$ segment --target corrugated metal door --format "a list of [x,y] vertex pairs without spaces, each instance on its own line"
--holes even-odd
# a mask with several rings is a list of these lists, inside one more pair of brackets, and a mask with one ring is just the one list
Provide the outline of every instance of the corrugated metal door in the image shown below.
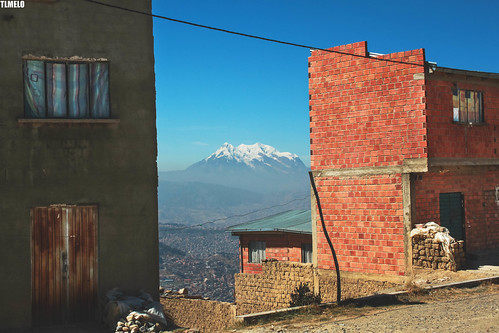
[[448,229],[449,229],[450,235],[457,240],[464,240],[464,213],[463,200],[462,193],[458,192],[453,193],[440,193],[439,197],[440,205],[440,224]]
[[32,239],[32,312],[34,325],[41,325],[88,320],[95,317],[97,290],[97,206],[75,206],[55,205],[48,207],[31,208]]

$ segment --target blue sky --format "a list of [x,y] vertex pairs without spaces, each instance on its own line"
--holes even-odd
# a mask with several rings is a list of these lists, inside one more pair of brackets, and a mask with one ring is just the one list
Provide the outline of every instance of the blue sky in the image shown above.
[[[305,164],[309,165],[308,74],[307,70],[309,50],[241,37],[154,18],[158,146],[158,170],[162,171],[183,169],[209,155],[225,142],[235,145],[259,142],[273,146],[279,150],[298,154]],[[367,40],[369,52],[386,53],[425,48],[427,60],[437,62],[438,66],[499,73],[499,1],[491,0],[459,1],[422,1],[246,0],[152,0],[154,14],[259,36],[322,48]]]

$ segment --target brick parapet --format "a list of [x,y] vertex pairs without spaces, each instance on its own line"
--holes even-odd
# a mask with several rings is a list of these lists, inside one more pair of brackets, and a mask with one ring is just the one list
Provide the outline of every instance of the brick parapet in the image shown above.
[[[406,158],[427,158],[425,102],[425,84],[424,49],[373,57],[367,56],[367,43],[362,42],[329,49],[343,54],[314,50],[309,60],[309,70],[311,165],[312,170],[378,166],[401,165]],[[380,59],[413,63],[417,65],[388,61],[384,61]],[[355,57],[343,53],[353,53],[361,57]]]

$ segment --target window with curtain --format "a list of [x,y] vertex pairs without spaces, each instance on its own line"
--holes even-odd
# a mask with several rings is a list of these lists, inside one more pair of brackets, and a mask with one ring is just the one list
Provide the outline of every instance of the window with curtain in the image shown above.
[[302,263],[312,263],[312,244],[310,243],[302,243],[301,250],[301,258]]
[[261,263],[263,259],[264,261],[266,258],[265,252],[266,248],[266,243],[262,241],[250,241],[249,244],[249,263]]
[[24,60],[24,84],[25,118],[68,118],[72,119],[85,118],[110,118],[109,87],[109,66],[107,62],[80,62],[60,61]]

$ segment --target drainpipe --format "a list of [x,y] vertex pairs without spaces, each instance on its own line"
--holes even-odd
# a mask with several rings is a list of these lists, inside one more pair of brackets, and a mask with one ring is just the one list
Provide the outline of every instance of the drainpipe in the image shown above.
[[341,283],[339,266],[336,254],[333,245],[327,232],[324,220],[319,197],[314,178],[312,171],[309,171],[309,175],[311,184],[313,189],[316,200],[319,213],[321,221],[323,232],[328,243],[333,256],[336,271],[337,279],[337,303],[340,304],[341,302]]

